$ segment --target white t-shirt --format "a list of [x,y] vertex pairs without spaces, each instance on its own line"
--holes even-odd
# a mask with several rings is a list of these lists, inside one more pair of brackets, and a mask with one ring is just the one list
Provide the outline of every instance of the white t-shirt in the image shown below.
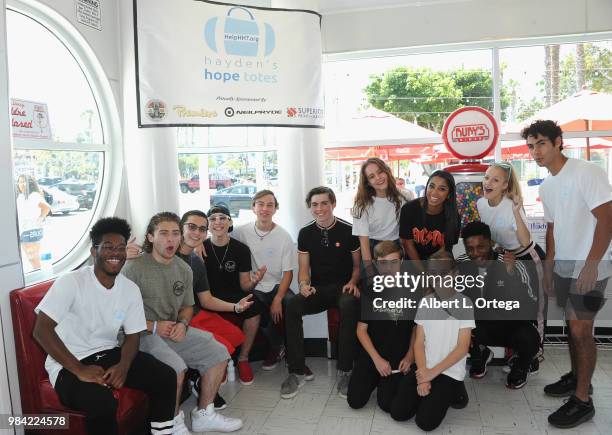
[[[116,276],[114,286],[108,290],[99,282],[94,273],[93,266],[87,266],[58,278],[35,309],[35,313],[43,312],[57,323],[55,332],[70,352],[79,360],[103,350],[110,349],[118,346],[117,337],[121,327],[125,334],[134,334],[146,329],[146,323],[140,290],[136,284],[121,274]],[[46,358],[45,367],[49,375],[50,383],[54,385],[62,366],[50,356]]]
[[287,271],[294,271],[297,267],[297,252],[295,244],[287,231],[277,224],[270,233],[266,233],[258,230],[259,234],[267,234],[262,238],[255,233],[255,223],[252,222],[235,228],[231,235],[232,237],[248,246],[251,252],[252,270],[254,271],[265,265],[267,270],[263,278],[254,289],[267,293],[273,290],[274,287],[280,283],[283,273]]
[[[452,316],[445,310],[441,308],[431,308],[420,306],[415,317],[415,323],[422,326],[424,330],[425,340],[425,346],[426,368],[431,369],[446,358],[456,347],[458,342],[459,330],[466,328],[472,329],[476,327],[473,318],[473,311],[469,316],[469,309],[462,309],[463,317],[469,317],[469,319],[459,320]],[[464,357],[452,366],[441,373],[459,381],[464,381],[466,369],[467,352]],[[462,295],[458,295],[454,298],[460,300],[460,307],[468,307],[472,306],[472,302],[466,297]],[[426,296],[426,298],[433,299],[433,296]]]
[[[516,235],[517,225],[513,210],[513,201],[504,196],[501,202],[496,206],[490,206],[486,198],[480,198],[477,202],[477,207],[481,220],[490,227],[492,239],[503,248],[509,250],[515,250],[521,247],[520,243]],[[526,215],[521,208],[520,214],[525,224],[527,222]]]
[[[358,236],[366,236],[371,239],[380,240],[395,240],[399,238],[399,215],[396,214],[395,204],[386,198],[374,197],[373,204],[369,206],[364,210],[359,218],[354,217],[353,222],[352,234]],[[402,197],[400,207],[406,202]]]
[[[612,189],[604,170],[592,163],[577,159],[569,158],[557,175],[549,175],[540,186],[539,191],[543,205],[545,221],[554,223],[555,260],[564,260],[555,262],[555,272],[563,277],[577,278],[592,246],[596,223],[597,222],[591,211],[599,206],[612,200]],[[599,266],[598,280],[612,276],[612,265],[607,252],[602,259]]]
[[44,200],[41,194],[37,192],[31,192],[26,200],[24,195],[20,193],[17,198],[16,202],[17,206],[19,226],[19,233],[42,227],[38,223],[38,219],[41,214],[41,210],[39,204],[44,201]]

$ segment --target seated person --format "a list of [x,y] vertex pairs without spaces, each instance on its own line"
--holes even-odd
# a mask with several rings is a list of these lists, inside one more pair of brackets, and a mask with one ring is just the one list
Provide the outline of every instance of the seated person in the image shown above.
[[513,254],[507,251],[503,254],[494,251],[489,225],[476,221],[468,224],[464,227],[462,235],[466,253],[458,258],[459,268],[464,275],[485,276],[483,287],[466,290],[466,294],[474,301],[482,296],[487,300],[519,301],[520,308],[513,311],[494,310],[486,308],[476,309],[476,328],[472,333],[472,345],[470,349],[471,362],[470,373],[471,378],[480,379],[487,374],[487,364],[493,359],[493,352],[486,346],[502,346],[511,348],[518,356],[507,377],[506,386],[512,389],[522,388],[527,383],[527,375],[532,361],[538,352],[540,340],[536,326],[528,319],[535,319],[537,307],[537,296],[531,289],[528,272],[522,262],[516,261]]
[[[239,381],[244,385],[251,385],[254,380],[253,372],[249,364],[249,355],[259,328],[261,314],[267,310],[264,304],[257,298],[252,298],[252,291],[261,280],[266,272],[265,265],[251,274],[251,254],[248,246],[228,235],[233,229],[230,213],[226,207],[217,205],[212,207],[207,214],[211,238],[204,241],[204,245],[207,256],[206,267],[210,288],[211,295],[222,301],[232,303],[236,308],[235,313],[242,321],[242,330],[244,334],[244,340],[240,348],[237,364]],[[246,308],[241,302],[246,296],[251,296],[248,300],[253,303]]]
[[[130,236],[131,228],[125,220],[113,217],[101,219],[93,225],[90,234],[92,245],[90,251],[94,264],[68,273],[57,279],[35,310],[37,315],[33,336],[48,354],[45,365],[50,381],[64,406],[85,413],[87,432],[91,435],[114,435],[119,433],[116,419],[117,403],[112,390],[123,386],[144,391],[149,399],[149,416],[151,433],[172,433],[175,406],[176,376],[172,369],[149,354],[138,351],[140,334],[146,327],[143,304],[139,289],[134,283],[119,274],[126,260],[126,243]],[[123,345],[119,348],[117,338],[121,328],[126,336]]]
[[[403,377],[391,406],[391,415],[393,419],[400,421],[408,420],[414,416],[417,426],[425,431],[432,431],[441,424],[450,406],[457,408],[467,406],[467,395],[463,382],[465,376],[467,355],[470,343],[470,332],[474,328],[473,311],[471,305],[466,297],[456,292],[452,286],[447,287],[438,281],[434,281],[433,292],[426,295],[421,299],[415,320],[416,326],[414,344],[414,354],[416,362],[416,368]],[[427,263],[427,269],[430,274],[437,276],[446,276],[455,273],[456,269],[452,254],[442,249],[431,256]],[[434,301],[449,303],[449,308],[433,306]]]
[[179,400],[185,374],[188,367],[200,372],[202,389],[197,405],[191,412],[192,430],[197,432],[208,431],[231,432],[242,428],[242,420],[225,417],[215,411],[214,400],[225,372],[229,355],[226,348],[214,339],[211,333],[188,327],[193,314],[193,275],[189,266],[175,255],[181,240],[181,229],[179,216],[170,212],[161,212],[151,218],[148,225],[143,246],[144,254],[136,259],[130,260],[123,270],[123,274],[136,283],[140,288],[143,298],[148,334],[141,338],[140,348],[174,368],[178,378],[176,396],[176,416],[174,420],[174,433],[188,434],[184,421],[183,411],[179,412]]
[[266,272],[262,279],[256,286],[253,291],[254,296],[268,308],[262,315],[262,325],[270,346],[270,350],[262,365],[262,370],[271,370],[275,368],[284,354],[283,346],[284,342],[284,325],[282,321],[287,302],[294,294],[289,288],[293,278],[293,271],[297,264],[295,245],[289,233],[279,225],[273,222],[273,217],[278,209],[279,204],[273,192],[269,190],[261,190],[256,193],[252,201],[252,209],[257,218],[255,222],[250,222],[239,227],[233,232],[232,237],[247,245],[251,252],[252,267],[258,269],[265,266]]
[[303,325],[302,320],[303,315],[319,313],[333,307],[338,307],[340,312],[339,348],[337,365],[339,376],[337,386],[339,395],[346,399],[350,374],[356,354],[357,343],[355,329],[359,314],[359,291],[357,286],[360,270],[360,248],[359,239],[352,235],[352,226],[347,222],[335,217],[333,211],[336,205],[335,193],[327,187],[316,187],[307,194],[306,203],[315,220],[301,229],[298,238],[299,294],[291,298],[287,305],[286,314],[287,357],[289,374],[281,386],[281,398],[293,398],[305,381],[315,378],[305,365]]
[[[368,285],[368,294],[361,293],[361,302],[371,304],[367,307],[362,307],[362,318],[357,324],[357,337],[362,346],[360,350],[351,375],[348,387],[348,403],[351,408],[358,409],[366,405],[374,389],[377,389],[377,402],[380,408],[386,412],[390,412],[392,400],[396,392],[403,374],[407,373],[414,361],[413,349],[410,345],[414,323],[412,320],[403,320],[414,316],[407,313],[384,313],[384,320],[377,317],[372,311],[370,291],[372,285]],[[380,275],[394,275],[401,270],[401,248],[395,243],[391,241],[382,241],[375,246],[374,251],[375,265]],[[401,287],[400,293],[409,291]],[[384,289],[387,296],[391,289]],[[377,296],[381,293],[372,293]],[[400,296],[399,292],[393,292]]]
[[[181,219],[181,225],[183,232],[182,240],[176,255],[189,265],[193,274],[194,299],[196,303],[194,307],[194,313],[189,326],[197,328],[212,333],[216,341],[224,345],[231,356],[244,340],[244,335],[240,329],[232,323],[211,311],[231,312],[244,311],[253,303],[249,301],[252,295],[245,296],[238,304],[234,304],[220,300],[211,295],[205,264],[202,258],[196,253],[196,249],[201,248],[207,233],[208,221],[204,212],[197,210],[192,210],[185,213]],[[128,259],[136,258],[143,253],[142,248],[131,240],[128,244]],[[226,408],[226,401],[217,393],[214,402],[216,411]],[[192,392],[199,398],[200,385],[198,381],[200,377],[198,373],[196,378],[192,380],[193,386]]]

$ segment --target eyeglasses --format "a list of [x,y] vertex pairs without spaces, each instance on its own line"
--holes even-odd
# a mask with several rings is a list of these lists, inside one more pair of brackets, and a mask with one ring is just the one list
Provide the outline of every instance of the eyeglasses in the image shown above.
[[215,222],[219,221],[220,222],[224,222],[229,220],[229,217],[223,215],[221,216],[215,216],[209,217],[209,221],[211,222]]
[[325,229],[321,231],[322,236],[321,241],[321,245],[324,247],[329,247],[329,236],[328,231],[329,230]]
[[194,231],[199,230],[199,232],[204,233],[205,233],[208,231],[208,227],[204,226],[197,226],[196,224],[190,223],[185,223],[185,227],[186,225],[190,231]]
[[115,253],[113,252],[121,253],[125,252],[127,249],[127,245],[123,244],[119,245],[114,245],[105,243],[103,244],[94,245],[94,247],[106,253]]

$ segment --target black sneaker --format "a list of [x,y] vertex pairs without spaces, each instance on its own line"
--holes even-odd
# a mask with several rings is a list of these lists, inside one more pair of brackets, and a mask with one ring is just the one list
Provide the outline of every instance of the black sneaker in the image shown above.
[[487,372],[487,366],[493,358],[493,352],[487,347],[482,350],[480,358],[474,358],[471,360],[470,373],[471,378],[479,379],[484,377]]
[[573,428],[591,419],[595,415],[595,410],[591,397],[588,402],[583,402],[575,396],[571,395],[564,405],[548,417],[549,424],[558,428]]
[[[506,365],[502,369],[503,372],[508,373],[512,372],[512,366],[517,363],[519,359],[517,354],[515,353],[508,359]],[[539,357],[535,356],[530,365],[528,375],[536,375],[539,371],[540,361]]]
[[456,409],[463,409],[467,406],[469,402],[469,398],[464,382],[460,382],[460,385],[457,386],[456,397],[454,401],[450,405],[451,408]]
[[214,407],[215,411],[217,411],[225,409],[227,406],[226,401],[217,393],[214,400]]
[[[552,384],[546,385],[544,389],[545,394],[552,397],[565,397],[573,395],[575,393],[576,385],[577,381],[575,375],[571,371],[561,376],[560,380]],[[593,394],[593,387],[590,383],[589,390],[589,395]]]
[[[226,401],[217,393],[214,399],[214,407],[216,411],[222,410],[227,407]],[[191,382],[191,392],[197,400],[199,398],[200,388],[200,377],[195,382]]]
[[527,382],[528,369],[523,368],[516,362],[512,367],[511,371],[507,377],[506,387],[512,389],[519,389],[523,387]]
[[532,361],[529,368],[529,373],[527,374],[532,375],[536,374],[539,372],[540,360],[538,357],[535,357]]

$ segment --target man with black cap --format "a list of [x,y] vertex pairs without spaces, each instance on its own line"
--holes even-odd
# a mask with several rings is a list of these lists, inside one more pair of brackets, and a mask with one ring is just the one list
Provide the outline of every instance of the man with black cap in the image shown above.
[[[248,246],[230,237],[229,233],[233,230],[232,219],[229,211],[225,206],[215,205],[207,213],[211,238],[204,241],[204,246],[207,253],[206,267],[212,295],[226,302],[237,303],[245,297],[245,292],[250,293],[261,280],[266,272],[265,265],[252,273],[251,254]],[[235,313],[244,321],[242,326],[245,338],[240,350],[237,365],[240,382],[244,385],[249,385],[253,383],[253,374],[248,361],[248,357],[259,327],[261,314],[266,308],[257,298],[253,298],[253,304],[247,310]]]

